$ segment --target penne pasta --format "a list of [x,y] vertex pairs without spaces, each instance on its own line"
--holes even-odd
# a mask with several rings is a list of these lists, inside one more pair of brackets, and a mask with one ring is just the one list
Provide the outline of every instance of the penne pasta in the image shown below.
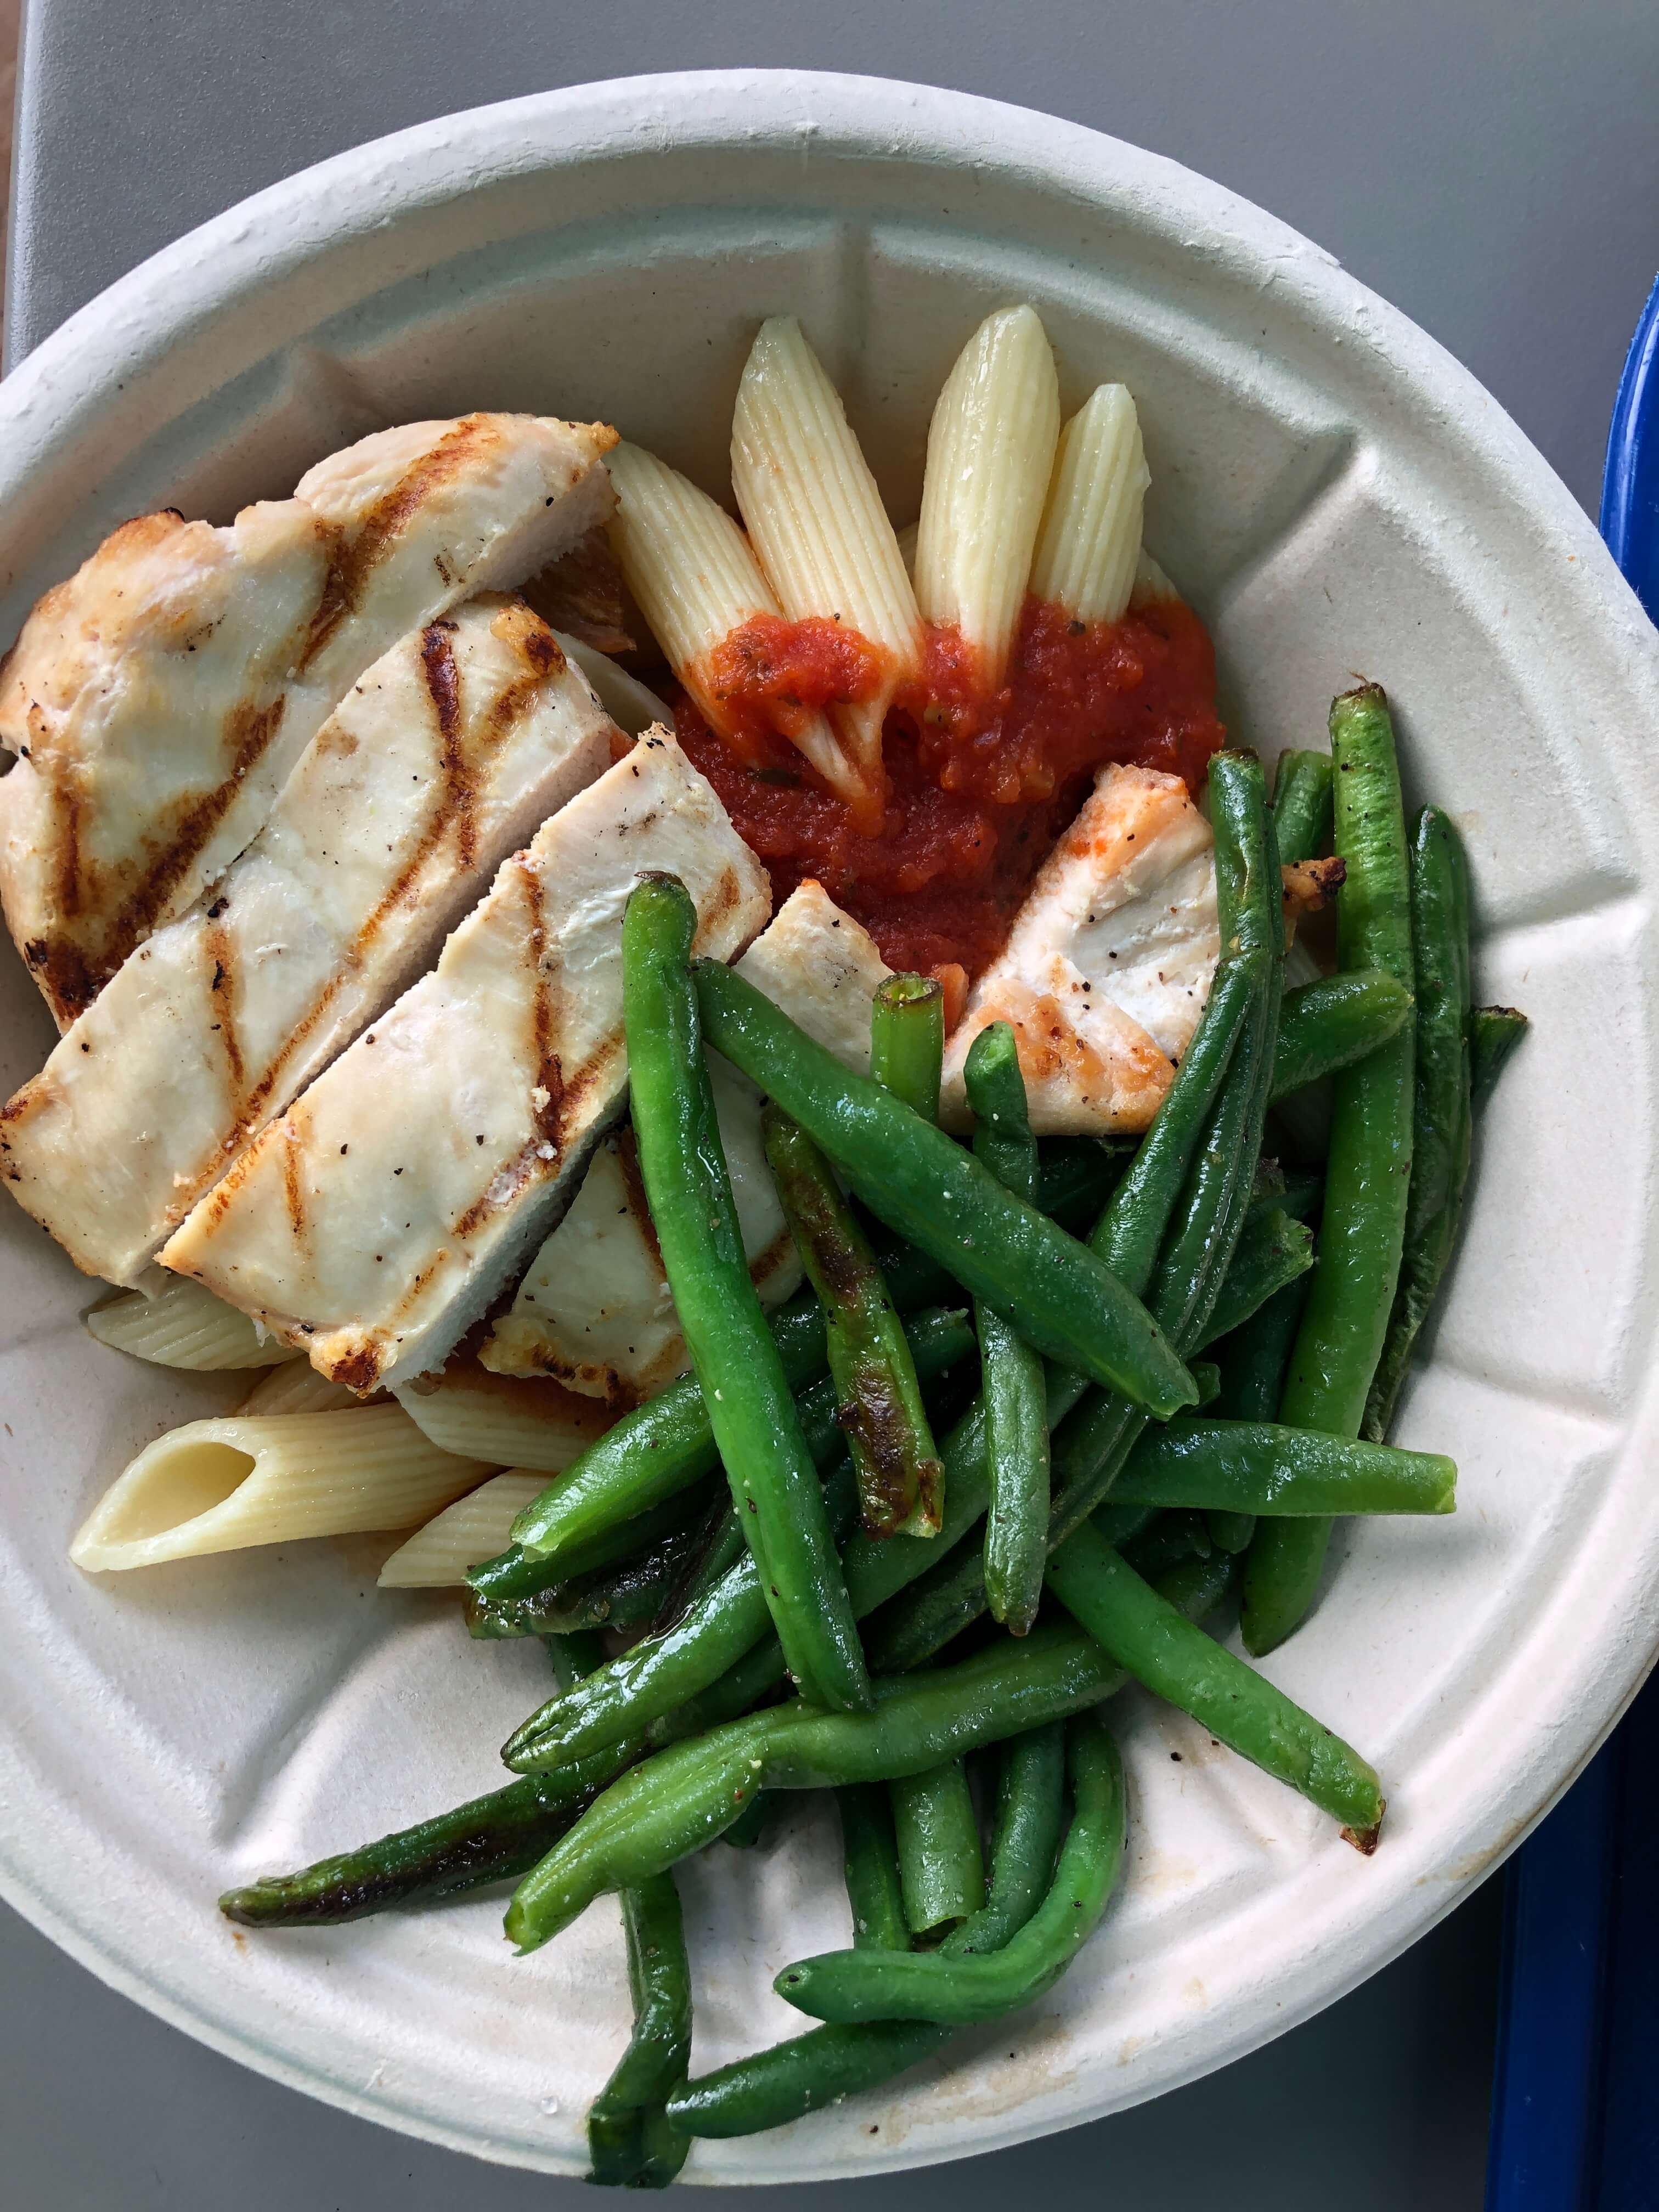
[[84,1316],[88,1331],[104,1345],[159,1365],[198,1372],[270,1367],[294,1361],[298,1353],[269,1334],[262,1334],[247,1316],[198,1284],[152,1269],[154,1279],[92,1310]]
[[381,1588],[442,1588],[465,1584],[468,1569],[507,1548],[514,1518],[547,1487],[544,1473],[509,1468],[442,1510],[389,1557],[378,1578]]
[[925,622],[955,628],[978,653],[982,682],[993,687],[1000,680],[1024,599],[1060,430],[1058,380],[1051,348],[1036,313],[1027,306],[1000,310],[986,319],[963,348],[940,394],[930,426],[921,520],[913,568],[917,604]]
[[385,1393],[366,1399],[319,1372],[304,1358],[296,1357],[280,1366],[269,1369],[252,1387],[234,1410],[238,1418],[259,1418],[301,1413],[360,1410],[367,1405],[386,1403]]
[[398,1401],[433,1444],[461,1455],[550,1473],[562,1472],[610,1425],[612,1416],[590,1397],[576,1396],[556,1380],[537,1373],[527,1376],[490,1372],[471,1358],[455,1361],[439,1376],[423,1378],[397,1391]]
[[418,1523],[484,1478],[489,1466],[440,1451],[399,1407],[390,1406],[347,1413],[317,1413],[251,1419],[234,1417],[192,1422],[170,1431],[138,1455],[96,1506],[70,1547],[71,1560],[88,1571],[118,1571],[170,1560],[319,1536],[402,1528]]
[[[667,658],[711,728],[729,738],[738,732],[710,664],[710,657],[731,635],[758,616],[780,616],[779,604],[742,532],[721,507],[688,479],[642,449],[623,443],[609,458],[618,503],[611,534],[625,580]],[[830,787],[850,799],[862,786],[823,714],[798,712],[771,714],[770,725],[795,744]]]
[[1065,426],[1060,435],[1054,471],[1031,569],[1030,589],[1038,599],[1057,604],[1085,623],[1117,621],[1127,608],[1139,558],[1144,498],[1150,482],[1134,403],[1123,385],[1102,385]]
[[881,793],[882,723],[895,691],[920,669],[922,640],[915,596],[881,497],[836,392],[794,317],[764,322],[752,348],[739,387],[732,432],[732,480],[739,508],[763,568],[786,613],[795,621],[817,617],[848,625],[876,647],[886,664],[884,686],[867,702],[833,708],[830,714],[872,799]]

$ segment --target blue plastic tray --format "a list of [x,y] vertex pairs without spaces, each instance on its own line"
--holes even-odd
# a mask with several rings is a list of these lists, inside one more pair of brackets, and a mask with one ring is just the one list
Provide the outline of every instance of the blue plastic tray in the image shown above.
[[[1653,1678],[1579,1782],[1511,1861],[1506,1877],[1504,1943],[1486,2212],[1659,2212],[1659,1677]],[[1659,622],[1659,283],[1656,283],[1632,343],[1613,416],[1600,520],[1602,536],[1651,617]]]

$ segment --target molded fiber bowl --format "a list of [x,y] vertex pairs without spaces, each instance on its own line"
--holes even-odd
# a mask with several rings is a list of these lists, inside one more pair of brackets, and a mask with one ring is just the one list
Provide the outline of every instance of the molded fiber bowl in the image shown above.
[[[733,73],[611,82],[450,118],[353,152],[265,192],[165,252],[87,308],[0,386],[5,631],[122,516],[166,503],[222,520],[368,428],[484,406],[603,417],[720,488],[733,388],[757,321],[795,311],[823,351],[900,521],[914,514],[931,402],[963,337],[994,304],[1031,300],[1056,343],[1067,405],[1108,376],[1136,392],[1153,477],[1147,541],[1212,623],[1231,727],[1265,751],[1321,742],[1328,700],[1358,672],[1386,684],[1399,709],[1409,794],[1449,805],[1468,838],[1479,901],[1479,995],[1523,1005],[1536,1026],[1486,1118],[1464,1250],[1400,1435],[1455,1454],[1462,1473],[1456,1518],[1346,1528],[1318,1615],[1266,1670],[1375,1759],[1391,1797],[1382,1848],[1364,1862],[1306,1808],[1169,1711],[1120,1703],[1135,1808],[1123,1891],[1075,1969],[1030,2016],[959,2039],[948,2061],[778,2136],[697,2148],[689,2179],[811,2180],[963,2155],[1110,2112],[1222,2065],[1331,2002],[1418,1937],[1515,1844],[1579,1769],[1637,1686],[1656,1639],[1659,1500],[1647,1468],[1654,1308],[1655,638],[1582,512],[1487,394],[1429,340],[1274,219],[1165,161],[1052,119],[941,92],[851,78]],[[579,2172],[583,2108],[616,2060],[627,2019],[621,1935],[609,1902],[532,1960],[514,1962],[494,1899],[329,1931],[245,1937],[215,1912],[223,1886],[339,1848],[496,1784],[495,1745],[546,1690],[538,1648],[469,1647],[450,1601],[372,1589],[390,1539],[302,1546],[89,1581],[66,1565],[70,1534],[129,1455],[167,1423],[229,1404],[234,1379],[168,1377],[94,1345],[78,1325],[93,1292],[16,1208],[0,1212],[6,1484],[0,1614],[9,1782],[0,1812],[0,1886],[19,1908],[105,1979],[221,2051],[354,2112],[489,2159]],[[769,1989],[782,1962],[845,1940],[833,1820],[802,1802],[769,1854],[709,1850],[684,1879],[699,1990],[697,2070],[804,2025]],[[51,1030],[19,963],[0,963],[6,1089],[40,1064]]]

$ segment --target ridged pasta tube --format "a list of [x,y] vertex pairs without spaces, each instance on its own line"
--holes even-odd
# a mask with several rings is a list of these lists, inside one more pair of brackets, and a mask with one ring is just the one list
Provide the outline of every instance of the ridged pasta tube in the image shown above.
[[500,1553],[508,1544],[512,1521],[546,1487],[544,1474],[508,1469],[447,1507],[413,1534],[385,1564],[379,1578],[380,1587],[421,1588],[465,1585],[468,1568]]
[[489,1373],[471,1360],[455,1364],[437,1380],[425,1378],[397,1390],[398,1400],[429,1442],[446,1451],[495,1464],[551,1473],[562,1472],[611,1425],[613,1416],[602,1402],[577,1395],[550,1378],[501,1376]]
[[[607,458],[619,505],[610,533],[625,580],[672,667],[714,732],[729,737],[734,728],[728,708],[709,680],[709,657],[729,635],[757,616],[779,616],[782,610],[741,530],[720,506],[687,478],[643,449],[623,442]],[[862,787],[823,714],[799,714],[773,722],[833,787],[849,796]]]
[[318,1536],[403,1528],[420,1522],[485,1477],[488,1466],[437,1450],[398,1407],[250,1419],[234,1417],[191,1422],[165,1434],[137,1455],[96,1506],[70,1547],[72,1562],[89,1571],[115,1571],[185,1558]]
[[267,1370],[234,1410],[239,1418],[246,1419],[325,1412],[331,1413],[361,1409],[371,1404],[386,1402],[383,1392],[368,1399],[314,1370],[305,1358],[297,1357],[280,1366]]
[[1036,598],[1062,605],[1073,618],[1085,622],[1117,621],[1129,604],[1140,552],[1143,506],[1150,479],[1133,400],[1122,385],[1102,385],[1060,432],[1051,484],[1031,569],[1030,589]]
[[1001,677],[1021,611],[1060,433],[1058,383],[1053,354],[1041,320],[1029,306],[999,310],[981,324],[964,347],[943,388],[932,418],[914,575],[918,608],[927,623],[955,626],[981,655],[982,678],[993,686]]
[[883,720],[894,691],[921,665],[921,636],[916,599],[878,489],[848,421],[840,398],[795,318],[781,316],[763,324],[740,380],[732,431],[732,479],[738,502],[760,562],[786,613],[797,621],[816,616],[846,623],[876,647],[886,663],[887,682],[872,700],[833,709],[831,718],[871,791],[879,791]]
[[275,1366],[295,1359],[298,1352],[268,1334],[262,1336],[250,1318],[198,1283],[151,1270],[158,1279],[157,1288],[135,1288],[90,1310],[85,1317],[88,1331],[102,1344],[161,1366],[196,1371],[221,1371]]

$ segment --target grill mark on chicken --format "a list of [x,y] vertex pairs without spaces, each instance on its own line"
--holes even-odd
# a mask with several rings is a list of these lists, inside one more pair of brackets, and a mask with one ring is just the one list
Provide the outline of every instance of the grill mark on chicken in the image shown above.
[[59,910],[66,917],[76,917],[82,912],[82,857],[81,848],[82,802],[73,779],[60,779],[52,788],[53,811],[56,817],[57,899]]
[[526,673],[500,691],[485,714],[481,735],[494,745],[504,739],[538,698],[549,679],[562,674],[568,661],[556,638],[541,617],[519,599],[502,610],[491,623],[491,634],[518,653],[526,664]]
[[[140,875],[136,887],[103,929],[82,944],[76,933],[64,930],[32,942],[27,952],[32,967],[44,973],[52,987],[53,1011],[64,1027],[83,1011],[132,950],[152,932],[178,884],[239,793],[242,780],[267,750],[281,724],[287,700],[281,695],[262,708],[241,701],[225,720],[228,775],[218,785],[181,804],[168,839]],[[73,863],[76,872],[76,901],[87,882],[76,852],[66,786],[58,786],[60,835],[64,842],[64,872]],[[67,872],[60,872],[60,904],[66,915],[77,909],[69,904]]]
[[234,1128],[242,1125],[248,1106],[246,1071],[237,1026],[238,975],[229,931],[217,919],[211,920],[204,937],[203,958],[209,975],[208,989],[226,1062],[231,1125]]
[[610,1054],[605,1051],[568,1080],[561,1058],[553,1049],[558,994],[545,963],[544,893],[540,874],[522,854],[507,865],[514,867],[526,907],[525,939],[533,964],[528,1065],[534,1071],[530,1103],[532,1135],[513,1157],[501,1164],[484,1192],[454,1222],[452,1233],[462,1240],[474,1234],[489,1218],[514,1202],[528,1185],[556,1171],[564,1152],[566,1131]]
[[307,1212],[302,1180],[304,1147],[302,1115],[297,1108],[293,1109],[280,1126],[276,1139],[279,1152],[288,1222],[295,1243],[302,1248],[307,1240]]
[[349,537],[341,530],[326,526],[330,541],[327,570],[299,667],[301,673],[310,667],[344,621],[356,610],[368,580],[427,499],[465,471],[477,453],[501,438],[499,430],[485,417],[477,414],[460,418],[366,514]]
[[452,641],[456,625],[442,619],[428,626],[422,637],[421,657],[423,677],[436,715],[441,783],[436,817],[429,828],[441,836],[453,826],[459,866],[466,869],[475,863],[477,849],[477,784],[463,740],[461,684]]

